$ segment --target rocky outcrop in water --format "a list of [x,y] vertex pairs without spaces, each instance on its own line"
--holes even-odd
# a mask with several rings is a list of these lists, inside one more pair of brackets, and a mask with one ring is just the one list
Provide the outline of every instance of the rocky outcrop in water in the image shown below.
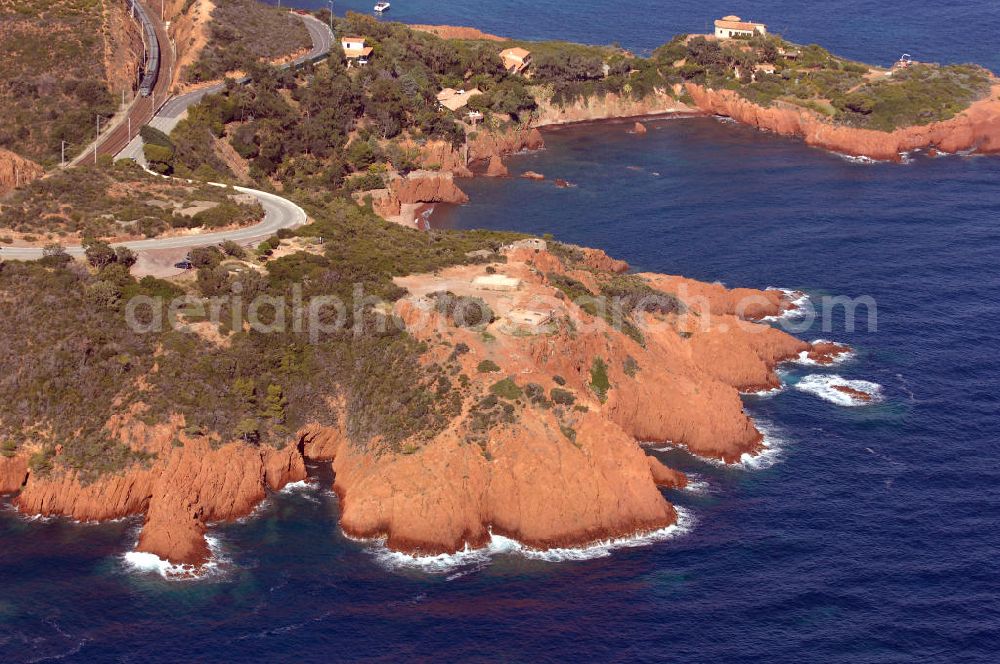
[[497,156],[490,157],[485,175],[488,177],[509,177],[509,172],[507,168],[504,164],[502,158]]

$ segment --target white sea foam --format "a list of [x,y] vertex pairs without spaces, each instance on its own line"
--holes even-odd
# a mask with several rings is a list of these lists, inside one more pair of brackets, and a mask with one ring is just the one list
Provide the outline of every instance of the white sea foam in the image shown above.
[[312,503],[318,504],[321,503],[320,486],[318,482],[310,479],[299,481],[291,482],[281,489],[278,493],[282,495],[295,495]]
[[278,493],[285,494],[297,493],[305,491],[310,491],[318,488],[318,482],[308,479],[292,482],[285,485]]
[[484,547],[476,549],[467,547],[455,553],[430,556],[418,556],[392,551],[387,548],[383,539],[369,541],[376,560],[388,568],[398,570],[413,569],[432,574],[450,573],[449,579],[459,578],[465,573],[455,573],[458,569],[467,567],[479,569],[489,564],[493,557],[500,554],[517,555],[530,559],[552,562],[572,562],[607,557],[616,549],[645,546],[671,539],[691,532],[695,522],[693,513],[676,505],[678,519],[676,524],[653,531],[620,538],[614,538],[579,547],[564,547],[541,550],[526,546],[514,539],[491,533],[489,543]]
[[742,468],[748,470],[761,470],[775,465],[781,459],[781,452],[786,442],[776,426],[770,423],[756,418],[754,424],[763,436],[762,443],[763,449],[756,454],[743,453],[739,461],[734,463],[728,463],[720,459],[696,454],[683,445],[677,445],[668,441],[664,443],[656,443],[660,447],[652,447],[653,443],[639,443],[644,447],[655,452],[666,452],[674,450],[684,451],[702,461],[723,468]]
[[272,497],[268,495],[256,505],[250,513],[242,517],[235,519],[233,522],[237,524],[245,524],[256,519],[272,506]]
[[765,290],[780,290],[785,296],[792,306],[788,309],[779,314],[765,317],[761,319],[764,322],[775,322],[783,320],[797,320],[805,317],[805,307],[811,302],[809,297],[805,292],[790,289],[769,287]]
[[130,551],[122,555],[122,560],[125,567],[129,572],[143,574],[158,574],[165,579],[172,580],[198,580],[222,574],[223,564],[229,561],[222,554],[221,544],[216,536],[205,536],[210,553],[209,561],[200,566],[173,563],[148,552]]
[[873,165],[871,164],[881,163],[880,161],[864,155],[858,156],[835,152],[832,153],[849,162],[858,164]]
[[[845,349],[845,352],[836,355],[830,363],[822,364],[808,357],[810,351],[801,351],[798,356],[793,362],[805,366],[825,366],[827,367],[841,364],[855,357],[854,351]],[[825,343],[837,343],[826,339],[817,339],[811,342],[812,346]]]
[[711,484],[706,480],[695,474],[688,474],[688,483],[683,490],[696,495],[706,495],[712,492]]
[[781,460],[786,440],[775,425],[758,419],[754,422],[756,427],[763,437],[762,442],[763,449],[756,454],[743,453],[737,465],[748,470],[761,470],[772,467]]
[[742,395],[748,396],[752,396],[760,398],[769,398],[778,394],[784,390],[784,385],[753,392],[741,392]]
[[[801,379],[794,387],[799,390],[816,395],[829,402],[846,407],[864,406],[881,400],[881,386],[873,382],[861,380],[852,380],[846,379],[836,374],[811,374]],[[871,395],[871,400],[866,401],[836,389],[835,386],[844,386]]]

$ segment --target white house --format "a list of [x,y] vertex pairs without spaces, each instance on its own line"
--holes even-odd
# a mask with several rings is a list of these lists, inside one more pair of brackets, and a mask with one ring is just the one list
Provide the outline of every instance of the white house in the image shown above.
[[744,21],[738,16],[730,15],[714,21],[715,29],[715,37],[720,40],[738,37],[751,37],[756,34],[763,35],[767,33],[766,25],[761,23],[749,22]]
[[348,60],[358,60],[360,64],[364,64],[373,51],[373,47],[366,46],[366,41],[364,37],[350,36],[341,37],[341,45],[345,55]]

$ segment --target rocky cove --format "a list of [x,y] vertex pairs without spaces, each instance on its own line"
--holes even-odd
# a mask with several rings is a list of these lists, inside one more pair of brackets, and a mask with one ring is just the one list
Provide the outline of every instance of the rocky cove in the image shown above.
[[[385,219],[408,225],[421,224],[420,213],[425,206],[437,203],[464,204],[469,200],[455,179],[478,176],[503,177],[510,175],[503,159],[518,152],[544,149],[544,129],[596,122],[624,122],[636,120],[633,132],[640,136],[646,132],[642,120],[670,117],[722,116],[767,132],[803,139],[807,145],[856,158],[900,162],[905,154],[922,150],[931,155],[961,153],[1000,154],[1000,84],[993,83],[990,94],[949,120],[899,129],[889,132],[844,126],[830,122],[815,111],[785,102],[763,107],[730,90],[717,90],[689,82],[672,93],[663,90],[639,100],[610,93],[559,106],[543,98],[531,124],[473,133],[465,148],[455,148],[443,141],[430,141],[417,147],[421,169],[402,177],[390,173],[388,190],[370,192],[376,212]],[[525,178],[544,180],[546,174],[524,173]],[[689,94],[688,104],[678,100],[680,91]]]

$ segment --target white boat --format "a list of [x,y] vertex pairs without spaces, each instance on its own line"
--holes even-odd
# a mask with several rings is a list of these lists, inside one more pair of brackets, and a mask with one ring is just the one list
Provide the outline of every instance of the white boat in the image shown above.
[[374,12],[381,13],[390,9],[392,3],[388,2],[377,2],[374,7]]

